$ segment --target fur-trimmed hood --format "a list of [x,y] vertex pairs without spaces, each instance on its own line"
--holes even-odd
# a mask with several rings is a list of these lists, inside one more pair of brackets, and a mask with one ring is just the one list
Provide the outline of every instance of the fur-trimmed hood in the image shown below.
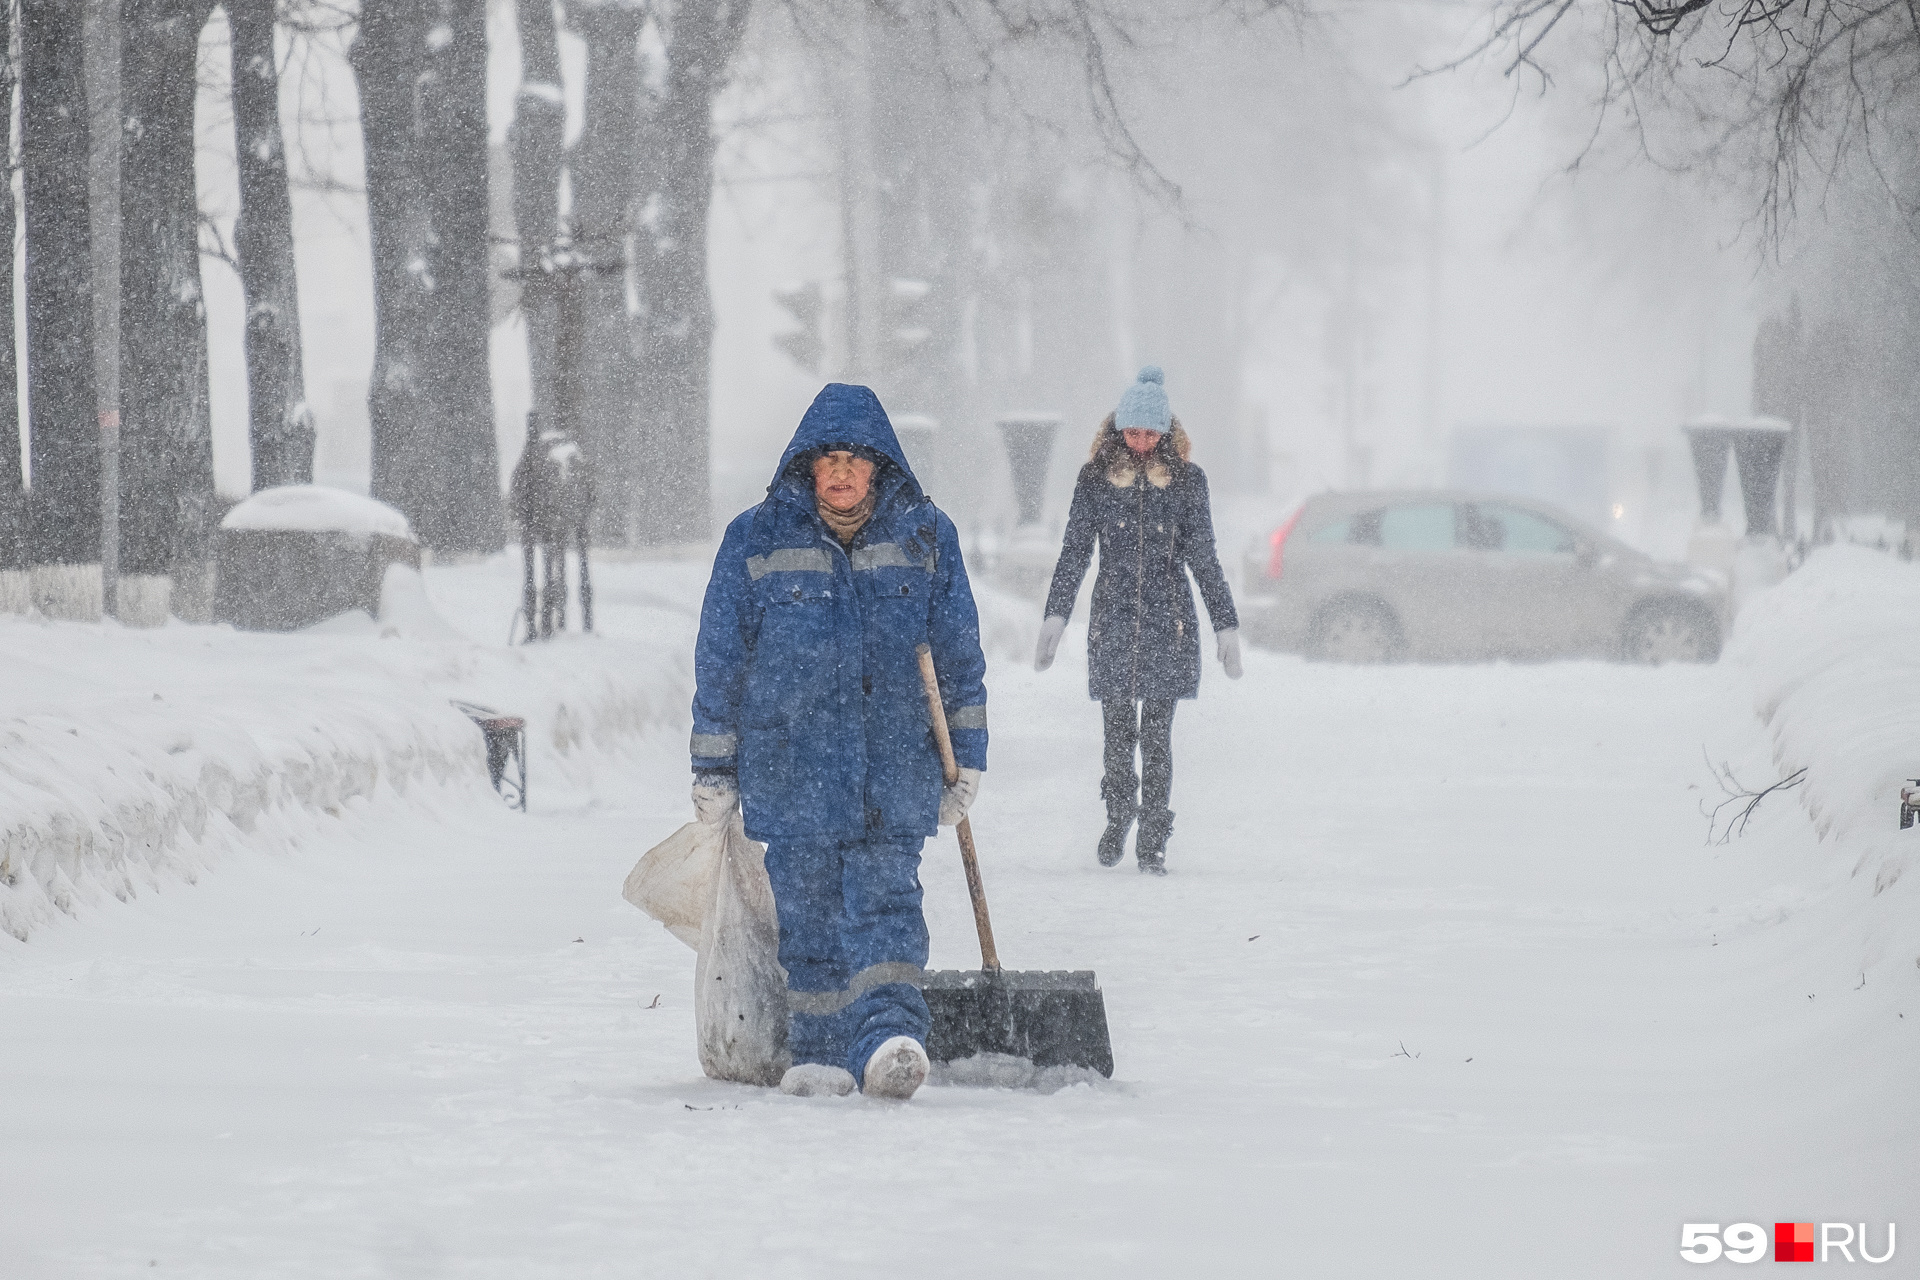
[[[1109,413],[1097,430],[1090,453],[1090,462],[1102,469],[1110,482],[1117,487],[1130,487],[1139,473],[1140,460],[1127,445],[1123,435],[1115,426],[1115,414]],[[1147,456],[1146,469],[1147,478],[1155,487],[1164,488],[1171,483],[1174,473],[1190,461],[1191,442],[1176,416],[1169,429]]]

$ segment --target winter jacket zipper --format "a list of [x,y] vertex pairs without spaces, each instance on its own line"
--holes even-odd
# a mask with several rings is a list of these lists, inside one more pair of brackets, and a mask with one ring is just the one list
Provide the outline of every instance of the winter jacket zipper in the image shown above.
[[1136,521],[1138,540],[1135,622],[1135,636],[1132,648],[1132,673],[1130,687],[1131,698],[1137,700],[1139,696],[1139,670],[1143,637],[1145,561],[1146,557],[1145,536],[1145,501],[1147,481],[1143,470],[1136,475],[1135,486],[1139,496]]
[[[1176,517],[1169,520],[1171,527],[1168,531],[1166,581],[1171,585],[1180,573],[1177,551],[1178,533],[1178,523]],[[1176,634],[1184,646],[1184,618],[1176,617]],[[1174,510],[1179,511],[1176,503]]]

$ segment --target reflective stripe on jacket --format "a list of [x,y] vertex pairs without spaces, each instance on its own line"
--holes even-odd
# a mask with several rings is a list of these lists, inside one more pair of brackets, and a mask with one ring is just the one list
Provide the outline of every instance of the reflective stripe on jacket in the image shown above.
[[[985,669],[976,612],[954,525],[921,491],[879,403],[867,389],[834,385],[821,392],[789,445],[766,500],[735,519],[726,530],[706,593],[697,645],[692,760],[695,769],[736,768],[748,835],[763,841],[782,836],[933,835],[943,777],[918,668],[917,645],[930,644],[958,763],[984,770],[987,744]],[[890,460],[873,477],[878,493],[874,514],[845,549],[817,516],[811,478],[789,471],[796,456],[830,444],[859,444]]]

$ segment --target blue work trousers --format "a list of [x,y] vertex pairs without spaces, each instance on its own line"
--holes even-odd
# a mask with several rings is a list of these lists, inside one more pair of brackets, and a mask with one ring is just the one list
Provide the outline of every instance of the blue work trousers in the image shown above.
[[924,837],[858,839],[774,838],[765,857],[780,924],[779,960],[788,973],[790,1050],[794,1064],[819,1063],[844,1067],[860,1081],[869,1058],[886,1040],[903,1034],[925,1044],[931,1019],[921,990],[929,948],[918,870]]

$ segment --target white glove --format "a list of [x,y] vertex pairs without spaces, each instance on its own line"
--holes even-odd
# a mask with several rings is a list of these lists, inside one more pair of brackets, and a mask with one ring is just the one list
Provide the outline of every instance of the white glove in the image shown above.
[[1237,680],[1243,676],[1242,652],[1237,628],[1227,628],[1216,632],[1217,650],[1217,657],[1229,678]]
[[1043,672],[1049,669],[1053,662],[1067,623],[1065,618],[1057,616],[1048,616],[1044,620],[1037,645],[1034,670]]
[[963,767],[958,770],[957,780],[951,785],[943,788],[938,819],[940,825],[949,826],[956,825],[966,816],[971,805],[978,795],[983,775],[981,770]]
[[692,787],[692,796],[697,822],[715,826],[724,825],[730,818],[739,800],[737,787],[731,780],[722,779],[710,781],[697,781]]

